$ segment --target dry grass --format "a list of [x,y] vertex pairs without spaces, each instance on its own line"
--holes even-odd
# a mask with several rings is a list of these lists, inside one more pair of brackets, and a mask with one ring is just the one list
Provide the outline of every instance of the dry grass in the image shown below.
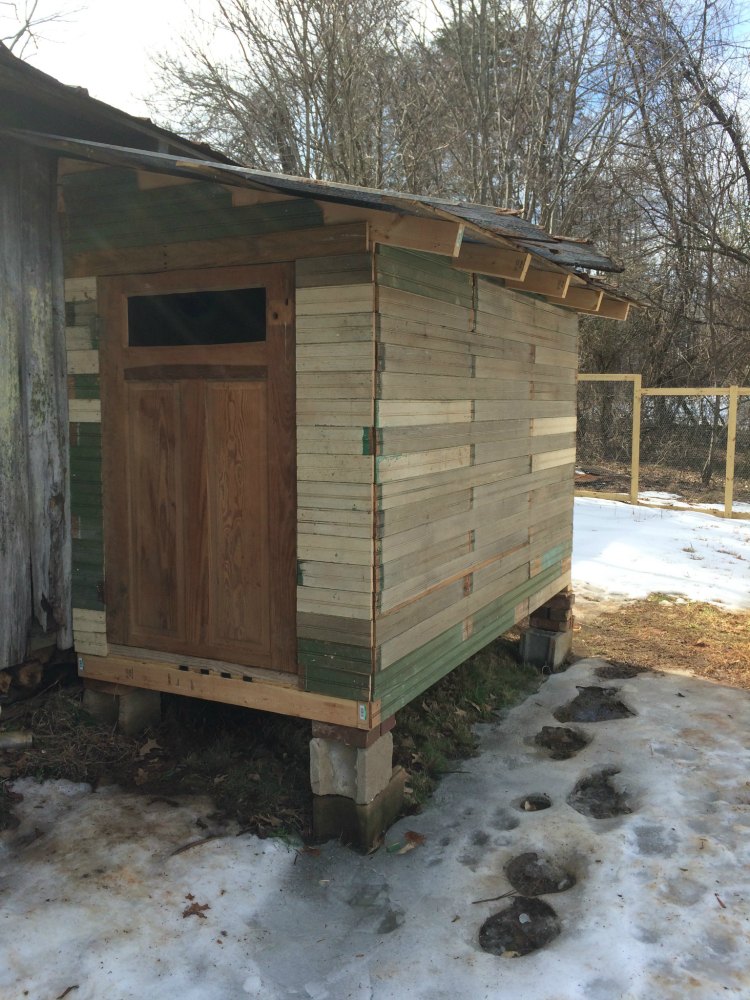
[[[74,678],[70,684],[56,685],[23,702],[9,706],[2,718],[11,727],[33,731],[34,747],[18,751],[0,751],[0,830],[14,823],[12,782],[19,777],[60,778],[97,784],[114,783],[150,796],[209,795],[216,805],[215,819],[230,821],[261,836],[311,837],[312,808],[308,751],[310,724],[301,720],[185,698],[164,696],[162,725],[138,738],[128,738],[95,720],[83,707],[81,684]],[[456,769],[455,760],[474,754],[476,745],[473,723],[491,719],[494,712],[514,704],[540,685],[539,672],[520,664],[511,645],[500,638],[470,659],[399,713],[395,733],[395,759],[408,770],[410,779],[405,811],[414,812],[429,798],[442,773]]]
[[648,599],[636,601],[600,613],[590,612],[583,618],[576,636],[575,651],[578,656],[599,656],[610,659],[629,662],[649,669],[688,673],[730,686],[750,689],[750,613],[731,613],[705,603],[677,600],[666,595],[652,594]]
[[[692,503],[724,503],[724,469],[719,464],[709,485],[703,484],[699,470],[643,463],[640,467],[639,492],[656,491],[677,494]],[[597,476],[589,482],[577,481],[575,488],[585,495],[585,491],[630,493],[630,467],[628,463],[612,461],[586,463],[582,458],[578,466]],[[735,475],[734,496],[735,501],[750,501],[750,478],[738,468]]]

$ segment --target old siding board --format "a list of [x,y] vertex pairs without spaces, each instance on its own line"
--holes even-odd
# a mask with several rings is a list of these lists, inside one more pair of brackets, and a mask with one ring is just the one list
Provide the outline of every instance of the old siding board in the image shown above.
[[296,262],[297,390],[298,589],[297,594],[298,659],[306,690],[364,702],[370,699],[372,664],[372,607],[374,544],[373,484],[374,480],[374,295],[371,254],[361,254]]
[[[72,585],[74,606],[78,609],[103,613],[104,561],[103,534],[101,425],[94,422],[70,424],[70,464],[72,531]],[[74,617],[75,640],[78,644],[78,632]]]
[[[103,499],[102,480],[101,391],[97,365],[97,374],[69,373],[68,384],[70,431],[70,463],[72,534],[72,582],[74,639],[77,652],[104,656],[108,655],[104,590]],[[65,309],[69,329],[90,331],[92,345],[98,342],[96,278],[91,277],[65,279]]]
[[63,275],[56,206],[55,160],[43,153],[6,143],[0,155],[0,311],[7,326],[1,341],[0,463],[0,554],[4,565],[15,567],[0,582],[0,667],[23,660],[32,619],[41,630],[54,634],[61,649],[70,646],[72,640],[70,589],[70,523],[67,457],[67,405],[65,389],[65,318],[63,308]]
[[373,697],[383,698],[383,711],[396,710],[524,615],[538,595],[566,582],[572,525],[572,480],[570,466],[574,459],[576,318],[533,298],[509,292],[497,281],[464,275],[471,295],[455,295],[448,262],[433,257],[428,267],[417,255],[391,250],[376,255],[379,309],[376,420],[376,658]]
[[0,308],[4,329],[0,341],[0,558],[3,568],[14,567],[13,572],[3,571],[0,577],[0,669],[24,660],[28,633],[32,618],[31,599],[29,493],[24,381],[18,375],[24,370],[25,332],[21,256],[22,239],[21,204],[18,187],[20,167],[18,150],[6,144],[0,151]]
[[395,712],[495,638],[513,626],[520,618],[517,609],[528,601],[535,606],[564,587],[570,579],[560,563],[517,588],[501,600],[488,606],[474,631],[467,635],[462,625],[455,625],[388,668],[375,674],[373,682],[373,697],[381,700],[381,714],[384,718]]
[[234,206],[229,192],[213,183],[198,183],[166,189],[139,190],[135,173],[129,170],[100,170],[94,180],[91,173],[68,174],[63,177],[64,227],[66,251],[71,256],[104,247],[108,249],[188,242],[237,236],[242,237],[320,226],[323,222],[321,209],[311,199],[296,199],[254,205]]

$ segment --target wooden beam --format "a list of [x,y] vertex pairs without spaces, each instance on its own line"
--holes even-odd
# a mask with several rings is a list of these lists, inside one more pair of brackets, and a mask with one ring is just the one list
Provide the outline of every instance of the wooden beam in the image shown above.
[[464,225],[407,216],[392,215],[389,220],[370,223],[371,242],[448,256],[455,257],[459,254],[464,231]]
[[632,303],[610,297],[605,295],[598,309],[586,309],[579,307],[580,312],[594,314],[603,318],[607,318],[619,321],[627,320]]
[[641,374],[636,374],[633,380],[632,428],[631,465],[631,482],[630,493],[631,503],[638,504],[640,465],[641,423],[642,399],[642,378]]
[[369,224],[372,242],[425,252],[435,253],[455,258],[461,249],[465,225],[461,223],[438,220],[364,208],[354,205],[318,201],[317,205],[321,208],[326,225],[365,221]]
[[731,392],[731,387],[684,387],[682,388],[646,388],[642,389],[641,394],[645,396],[700,396],[704,397],[717,396],[728,396]]
[[593,288],[580,286],[569,286],[566,297],[552,296],[547,296],[550,303],[585,312],[598,314],[604,295],[604,291]]
[[250,188],[230,187],[226,188],[231,196],[233,207],[272,203],[272,202],[289,201],[296,200],[296,196],[289,195],[256,190]]
[[525,278],[532,260],[531,254],[520,251],[508,250],[501,248],[464,243],[457,258],[453,262],[453,267],[457,269],[503,279],[512,279],[521,283]]
[[184,670],[158,661],[116,656],[83,655],[78,657],[78,677],[218,702],[361,729],[368,730],[380,724],[380,702],[358,702],[306,692],[296,687],[256,680],[245,680],[223,677],[219,674],[191,669]]
[[735,470],[735,463],[738,409],[739,396],[738,385],[730,387],[727,423],[727,435],[725,477],[724,512],[727,517],[732,517]]
[[67,278],[137,273],[150,273],[191,268],[270,263],[320,256],[363,253],[370,248],[367,222],[345,224],[269,233],[252,236],[229,237],[211,240],[87,251],[69,256],[64,263]]
[[572,275],[568,273],[530,268],[526,274],[523,280],[507,280],[505,286],[513,290],[531,292],[551,296],[562,299],[567,298]]
[[142,170],[136,170],[137,184],[139,190],[150,190],[199,183],[197,179],[180,176],[161,173],[155,173]]
[[63,157],[58,160],[58,178],[70,174],[95,171],[107,169],[106,165],[76,159],[72,159]]

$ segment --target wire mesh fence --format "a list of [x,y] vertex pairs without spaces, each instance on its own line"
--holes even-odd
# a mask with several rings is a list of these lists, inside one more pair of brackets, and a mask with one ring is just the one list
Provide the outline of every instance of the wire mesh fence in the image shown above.
[[640,503],[695,507],[729,516],[750,517],[750,387],[650,389],[642,387],[639,375],[581,375],[579,380],[576,488],[580,494],[611,496]]
[[632,384],[621,382],[582,382],[578,390],[578,453],[580,461],[589,462],[624,464],[629,467],[632,451],[632,434],[631,430],[633,403],[633,393]]
[[750,503],[750,394],[741,394],[738,400],[737,424],[735,450],[735,472],[734,491],[735,497],[739,502]]

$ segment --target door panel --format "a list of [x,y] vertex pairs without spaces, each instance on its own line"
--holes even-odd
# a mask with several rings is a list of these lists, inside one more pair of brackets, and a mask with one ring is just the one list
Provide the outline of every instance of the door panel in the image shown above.
[[180,639],[184,638],[182,603],[183,563],[183,536],[180,529],[183,519],[180,471],[181,440],[179,386],[159,383],[129,383],[127,395],[130,418],[128,440],[130,535],[131,540],[129,565],[132,593],[131,626],[143,639],[151,632]]
[[249,384],[216,382],[206,386],[206,449],[208,457],[210,540],[209,601],[210,643],[229,647],[244,644],[260,652],[270,653],[270,580],[267,439],[267,393],[264,381]]
[[[294,310],[291,266],[283,265],[100,279],[104,334],[102,340],[102,398],[107,634],[111,643],[246,665],[295,671],[296,503],[294,453]],[[266,325],[264,341],[225,344],[218,330],[216,343],[144,346],[143,338],[132,337],[137,346],[128,346],[128,301],[136,296],[263,287],[265,291]]]

